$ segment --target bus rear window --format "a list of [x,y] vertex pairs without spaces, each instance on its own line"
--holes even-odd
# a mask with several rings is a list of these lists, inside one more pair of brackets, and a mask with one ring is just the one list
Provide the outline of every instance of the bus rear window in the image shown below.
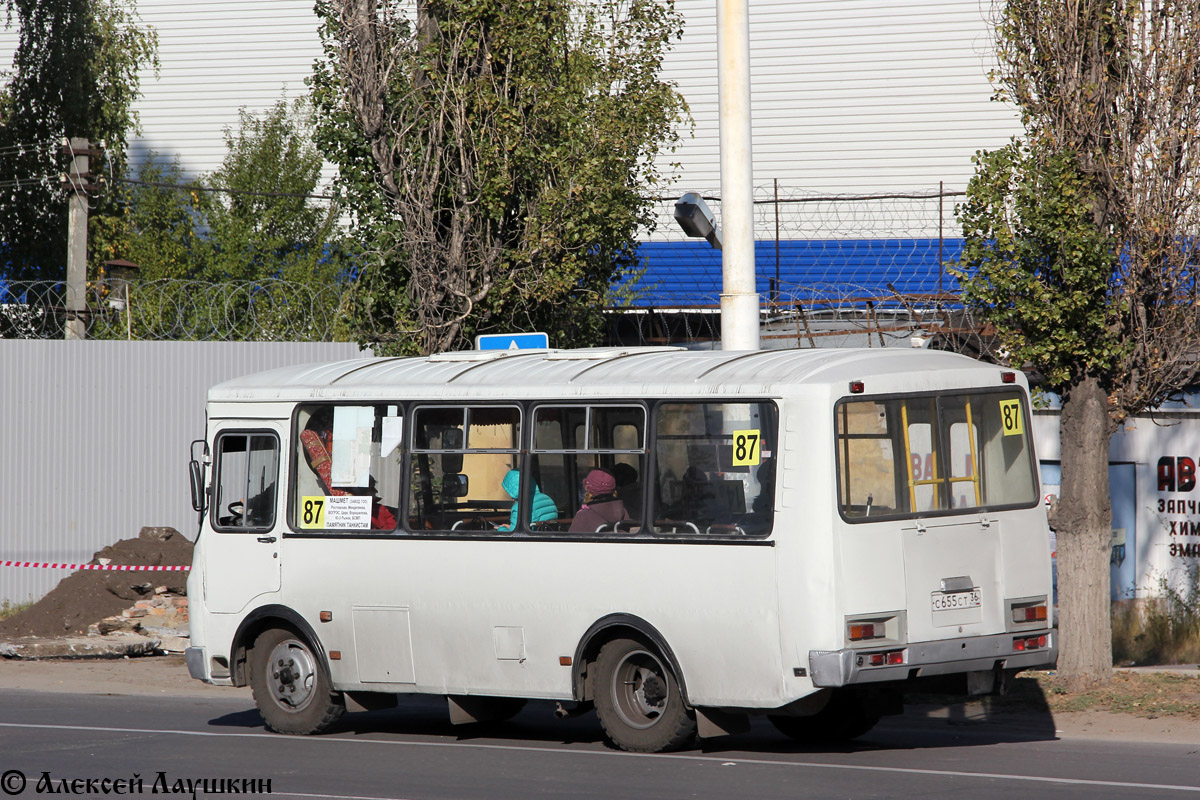
[[837,405],[836,414],[839,509],[844,518],[853,519],[956,513],[976,509],[1026,506],[1037,502],[1037,491],[1029,439],[1027,403],[1022,392],[994,392],[846,400]]

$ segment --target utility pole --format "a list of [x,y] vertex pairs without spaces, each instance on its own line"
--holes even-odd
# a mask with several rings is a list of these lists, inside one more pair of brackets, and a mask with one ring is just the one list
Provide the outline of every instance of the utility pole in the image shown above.
[[723,241],[722,256],[723,287],[721,297],[722,350],[758,350],[760,346],[759,327],[759,301],[755,280],[755,248],[753,224],[753,188],[750,99],[748,0],[717,0],[720,167],[721,179]]
[[86,338],[86,283],[88,200],[87,195],[90,145],[86,138],[72,137],[63,151],[72,158],[71,168],[66,185],[70,192],[67,246],[68,251],[65,305],[66,315],[64,338],[68,340],[81,340]]

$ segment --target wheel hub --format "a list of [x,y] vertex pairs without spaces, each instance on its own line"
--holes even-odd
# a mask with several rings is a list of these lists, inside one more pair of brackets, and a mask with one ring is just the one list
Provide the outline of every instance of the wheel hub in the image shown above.
[[295,710],[303,708],[311,701],[315,684],[316,668],[311,652],[298,640],[290,639],[280,643],[272,650],[269,662],[270,675],[268,683],[273,699],[282,706]]
[[651,674],[645,678],[641,690],[644,701],[648,706],[655,707],[661,707],[666,698],[666,686],[659,676]]
[[614,707],[624,722],[634,728],[645,729],[654,726],[665,712],[668,699],[668,687],[665,669],[654,655],[646,651],[637,651],[627,654],[614,671],[612,688]]

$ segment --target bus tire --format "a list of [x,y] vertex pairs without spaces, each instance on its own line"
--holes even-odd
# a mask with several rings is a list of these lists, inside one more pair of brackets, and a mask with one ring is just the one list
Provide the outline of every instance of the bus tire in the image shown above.
[[780,732],[797,741],[808,744],[845,742],[866,734],[877,724],[881,717],[881,713],[869,696],[855,692],[835,690],[826,706],[812,716],[768,715],[769,720]]
[[681,749],[690,745],[696,737],[696,718],[685,706],[676,677],[665,660],[652,648],[637,640],[621,638],[607,642],[600,650],[596,662],[597,678],[595,704],[602,725],[611,743],[619,749],[637,752],[661,752]]
[[330,679],[322,662],[307,642],[292,630],[271,627],[257,637],[250,655],[250,681],[256,705],[269,730],[285,734],[305,735],[325,731],[345,713],[345,701],[341,693],[333,691]]

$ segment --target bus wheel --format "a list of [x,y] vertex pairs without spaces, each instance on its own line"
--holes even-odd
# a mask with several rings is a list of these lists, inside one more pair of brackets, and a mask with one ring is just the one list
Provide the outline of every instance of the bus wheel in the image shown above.
[[598,677],[595,700],[598,716],[611,742],[620,749],[639,752],[662,752],[686,747],[693,741],[696,733],[696,718],[684,705],[676,678],[660,656],[641,642],[628,639],[615,639],[601,647],[596,664]]
[[824,742],[845,742],[865,734],[875,726],[881,717],[879,710],[864,694],[835,690],[828,703],[822,710],[812,716],[796,716],[770,715],[769,719],[778,730],[794,740],[809,744],[818,744]]
[[291,631],[277,628],[265,631],[255,640],[251,656],[251,684],[254,699],[268,729],[285,734],[308,734],[321,732],[331,726],[345,711],[344,699],[340,692],[334,692],[324,667],[306,642]]

